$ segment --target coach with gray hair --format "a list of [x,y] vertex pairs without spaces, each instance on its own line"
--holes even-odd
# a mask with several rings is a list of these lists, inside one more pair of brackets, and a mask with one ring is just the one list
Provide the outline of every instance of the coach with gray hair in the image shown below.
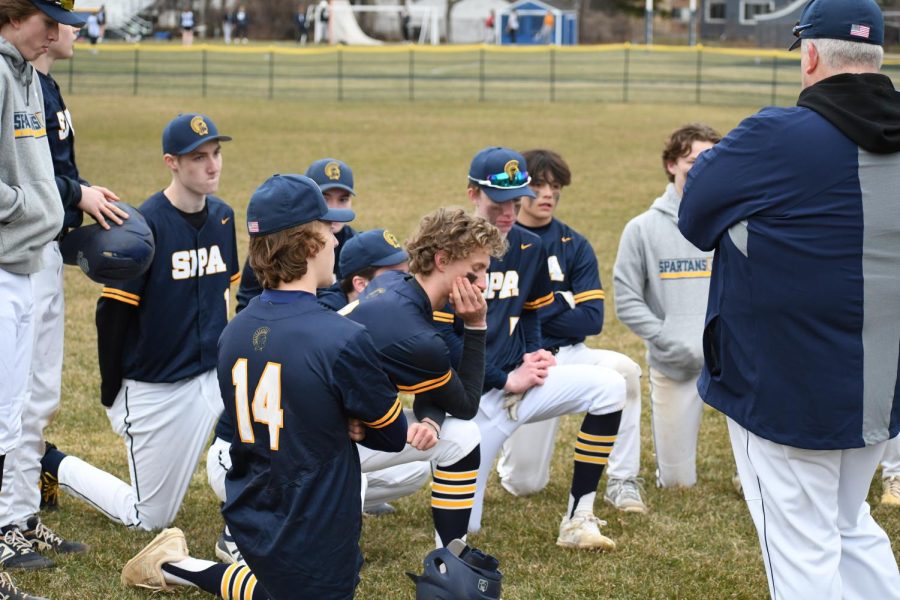
[[700,250],[716,249],[703,340],[705,365],[697,387],[705,402],[725,413],[745,497],[759,536],[770,592],[774,599],[900,598],[900,576],[888,537],[870,515],[867,492],[888,440],[900,431],[900,382],[897,375],[900,350],[900,96],[889,78],[880,74],[884,25],[881,11],[873,0],[811,0],[794,30],[801,53],[802,92],[795,108],[766,108],[743,122],[713,148],[702,154],[689,174],[679,215],[679,229]]

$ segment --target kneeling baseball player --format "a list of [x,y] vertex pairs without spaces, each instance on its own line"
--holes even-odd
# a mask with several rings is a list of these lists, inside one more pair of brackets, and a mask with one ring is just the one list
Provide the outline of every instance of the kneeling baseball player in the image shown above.
[[362,559],[358,544],[361,527],[359,458],[353,441],[385,451],[400,451],[407,439],[407,424],[395,387],[382,369],[379,355],[366,329],[316,303],[315,290],[331,280],[336,240],[327,223],[352,219],[350,210],[329,210],[315,182],[300,175],[275,175],[256,190],[248,207],[248,228],[251,238],[249,261],[265,290],[227,325],[219,342],[218,375],[226,412],[236,425],[231,444],[232,465],[226,479],[227,499],[222,513],[247,564],[225,565],[189,558],[183,534],[177,529],[166,530],[123,568],[123,584],[166,590],[172,585],[193,585],[225,598],[274,599],[304,597],[330,599],[353,598]]

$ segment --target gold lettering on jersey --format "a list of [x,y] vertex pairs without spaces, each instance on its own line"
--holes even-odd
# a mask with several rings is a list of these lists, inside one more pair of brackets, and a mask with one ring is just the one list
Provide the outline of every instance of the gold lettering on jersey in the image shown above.
[[492,272],[488,274],[488,286],[485,292],[485,299],[490,300],[495,298],[504,299],[519,296],[518,284],[519,280],[517,271],[512,271],[504,272]]
[[565,280],[565,275],[563,272],[558,259],[554,254],[553,256],[548,257],[548,268],[550,276],[551,281],[557,281],[561,282]]
[[213,245],[210,249],[204,248],[177,251],[172,254],[172,279],[181,280],[226,272],[227,268],[218,245]]

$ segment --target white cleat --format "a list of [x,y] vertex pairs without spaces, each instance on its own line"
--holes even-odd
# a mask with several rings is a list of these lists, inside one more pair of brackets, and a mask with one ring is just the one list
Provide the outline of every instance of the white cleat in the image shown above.
[[189,553],[183,532],[177,528],[169,528],[164,530],[124,566],[121,577],[121,581],[124,586],[141,587],[156,590],[167,590],[174,589],[165,580],[162,570],[162,564],[178,562],[189,557]]
[[559,535],[556,544],[562,547],[597,550],[602,551],[611,551],[615,549],[615,542],[601,533],[600,527],[608,524],[590,513],[576,513],[570,518],[564,516],[560,524]]

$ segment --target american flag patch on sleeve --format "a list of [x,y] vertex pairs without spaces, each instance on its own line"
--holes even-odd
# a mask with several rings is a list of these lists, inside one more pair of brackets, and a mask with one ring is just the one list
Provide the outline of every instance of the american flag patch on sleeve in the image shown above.
[[864,38],[868,39],[870,35],[870,27],[863,25],[852,24],[850,31],[850,35]]

